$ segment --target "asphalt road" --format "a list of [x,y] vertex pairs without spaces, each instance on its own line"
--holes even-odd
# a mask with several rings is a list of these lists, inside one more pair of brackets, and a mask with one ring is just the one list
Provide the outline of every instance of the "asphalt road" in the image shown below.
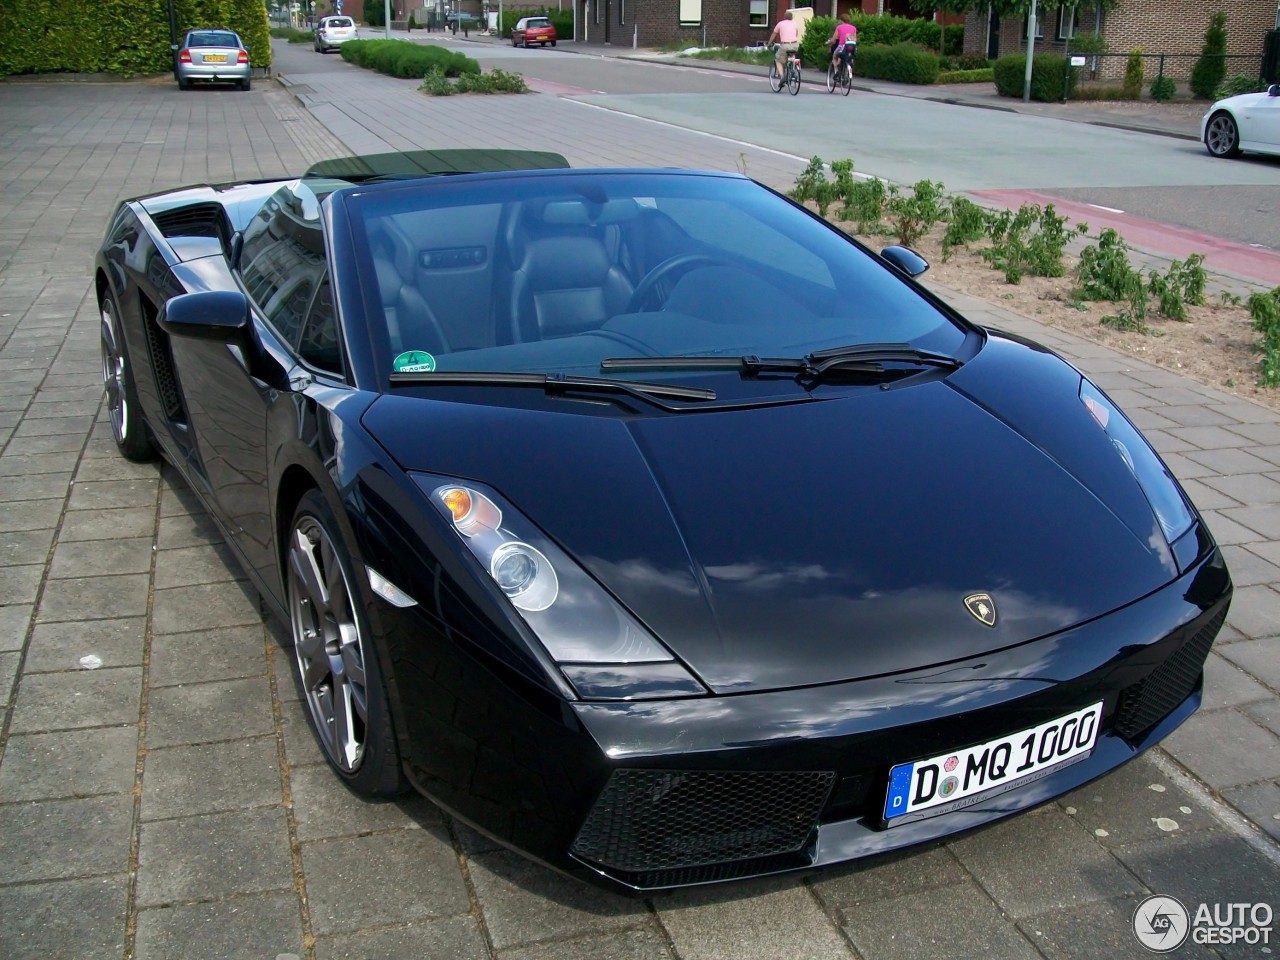
[[[1098,205],[1234,241],[1280,250],[1280,158],[1248,158],[1230,163],[1214,159],[1196,142],[1051,118],[1012,114],[907,98],[859,93],[847,99],[829,97],[821,83],[806,83],[798,97],[772,94],[763,76],[538,48],[529,50],[414,33],[415,41],[441,43],[493,66],[521,73],[536,89],[623,113],[777,150],[799,158],[854,159],[856,171],[905,183],[926,179],[944,182],[949,191],[1027,190]],[[286,70],[300,48],[308,59],[294,68],[312,72],[321,58],[308,48],[293,47],[278,66]],[[323,70],[351,69],[332,54]]]

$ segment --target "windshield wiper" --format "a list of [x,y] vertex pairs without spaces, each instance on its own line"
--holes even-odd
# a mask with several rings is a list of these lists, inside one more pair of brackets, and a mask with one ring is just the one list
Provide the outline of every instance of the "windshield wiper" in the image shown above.
[[393,385],[489,385],[543,388],[547,393],[583,392],[618,393],[644,401],[669,411],[679,411],[687,408],[662,402],[662,397],[690,401],[711,401],[716,399],[716,393],[709,389],[667,384],[559,374],[496,372],[461,372],[433,371],[392,373],[389,381]]
[[848,372],[878,374],[888,372],[885,365],[903,364],[957,369],[963,362],[945,354],[923,350],[904,343],[870,343],[815,351],[799,358],[763,358],[755,355],[735,356],[692,356],[607,358],[601,361],[601,370],[632,371],[695,369],[734,369],[750,374],[775,372],[794,373],[809,379],[816,379],[833,370]]

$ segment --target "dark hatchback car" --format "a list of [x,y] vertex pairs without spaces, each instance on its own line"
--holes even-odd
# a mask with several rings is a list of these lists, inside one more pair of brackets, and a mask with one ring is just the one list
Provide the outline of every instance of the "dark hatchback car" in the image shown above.
[[1169,734],[1200,705],[1203,662],[1228,610],[1232,583],[1209,531],[1157,454],[1101,389],[1046,347],[966,321],[911,279],[925,264],[901,247],[873,253],[780,195],[738,175],[667,170],[570,170],[554,155],[448,152],[327,162],[299,181],[190,188],[122,203],[96,260],[104,377],[115,438],[126,457],[166,456],[202,498],[272,611],[291,624],[292,659],[317,737],[338,777],[366,795],[393,795],[410,783],[487,834],[559,869],[625,889],[651,890],[832,864],[949,835],[1030,808],[1112,770]]

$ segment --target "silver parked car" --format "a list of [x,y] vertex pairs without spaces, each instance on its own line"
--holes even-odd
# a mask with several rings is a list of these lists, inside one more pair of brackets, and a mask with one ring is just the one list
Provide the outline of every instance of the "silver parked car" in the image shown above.
[[356,28],[352,18],[344,16],[328,16],[321,19],[315,28],[314,41],[314,49],[318,52],[324,53],[331,49],[335,49],[348,40],[356,38]]
[[194,82],[234,82],[241,90],[248,91],[251,86],[251,66],[248,52],[240,38],[235,32],[223,29],[201,29],[188,31],[179,51],[176,72],[179,88],[188,91]]

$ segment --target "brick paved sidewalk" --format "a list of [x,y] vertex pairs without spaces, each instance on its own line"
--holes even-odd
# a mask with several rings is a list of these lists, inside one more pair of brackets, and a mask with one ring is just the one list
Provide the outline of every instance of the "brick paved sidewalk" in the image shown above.
[[[1209,662],[1206,707],[1159,751],[1043,810],[950,843],[817,875],[633,902],[562,878],[482,839],[420,799],[373,805],[352,797],[324,767],[294,690],[284,632],[269,622],[192,494],[168,467],[129,464],[116,455],[101,405],[97,311],[90,287],[91,257],[117,199],[187,182],[287,175],[315,160],[376,144],[551,147],[579,162],[732,166],[743,150],[752,169],[787,184],[799,169],[783,156],[606,114],[591,131],[564,121],[588,110],[551,97],[425,100],[396,82],[355,74],[333,89],[312,83],[308,109],[266,81],[247,94],[177,90],[169,83],[0,83],[0,536],[0,956],[7,958],[560,958],[650,958],[1145,957],[1128,928],[1136,900],[1150,890],[1195,902],[1276,900],[1280,828],[1280,419],[1269,411],[973,300],[951,298],[975,320],[1039,337],[1078,363],[1132,413],[1190,490],[1225,549],[1239,588],[1229,624]],[[502,109],[540,110],[559,133],[536,142],[510,133]],[[1190,946],[1179,955],[1213,956]]]

